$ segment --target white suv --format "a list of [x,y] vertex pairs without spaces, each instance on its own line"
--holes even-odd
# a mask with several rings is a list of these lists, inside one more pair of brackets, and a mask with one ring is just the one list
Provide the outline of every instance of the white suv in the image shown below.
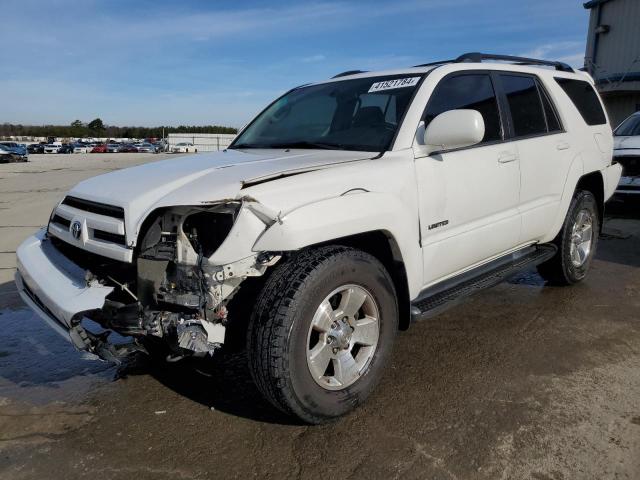
[[[135,350],[174,360],[187,356],[205,356],[246,342],[252,374],[261,392],[277,407],[310,423],[324,422],[352,410],[371,393],[390,354],[396,331],[468,294],[501,281],[520,270],[537,266],[544,279],[557,284],[572,284],[584,279],[596,249],[605,203],[617,186],[622,168],[612,162],[612,132],[591,77],[564,64],[512,57],[466,54],[456,60],[384,72],[346,72],[326,81],[294,88],[276,100],[244,128],[226,151],[172,159],[105,174],[85,181],[74,187],[53,211],[48,226],[19,246],[16,283],[24,301],[77,347],[114,361]],[[129,344],[112,345],[107,338],[110,330],[134,339]],[[87,317],[108,330],[91,332]]]

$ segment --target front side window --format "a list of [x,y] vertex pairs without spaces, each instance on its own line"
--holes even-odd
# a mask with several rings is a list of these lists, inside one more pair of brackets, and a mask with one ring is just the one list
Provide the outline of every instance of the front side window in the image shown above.
[[510,109],[514,133],[515,137],[521,137],[548,133],[543,108],[535,81],[533,77],[503,74],[500,75],[504,92]]
[[230,148],[317,148],[370,151],[382,151],[389,148],[406,110],[420,81],[421,75],[400,75],[344,80],[298,88],[281,97],[264,111],[239,135]]
[[470,109],[478,111],[483,117],[485,125],[485,134],[481,143],[502,140],[502,129],[498,105],[491,79],[488,74],[463,74],[458,76],[447,77],[438,84],[428,103],[424,116],[425,128],[438,114],[457,109]]
[[566,78],[560,78],[556,77],[555,80],[562,88],[574,104],[582,116],[585,122],[590,126],[606,124],[606,117],[596,93],[591,84],[585,81]]
[[640,136],[640,115],[634,115],[629,117],[618,126],[615,131],[613,135],[620,136]]

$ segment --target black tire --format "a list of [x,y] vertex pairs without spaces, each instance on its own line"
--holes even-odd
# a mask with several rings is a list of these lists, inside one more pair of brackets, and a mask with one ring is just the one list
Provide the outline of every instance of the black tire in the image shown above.
[[[599,211],[596,198],[590,191],[579,190],[575,193],[568,210],[563,226],[553,242],[559,250],[554,257],[538,266],[538,271],[543,278],[553,285],[572,285],[581,281],[586,277],[596,249],[600,230],[600,224]],[[570,254],[572,230],[578,215],[582,210],[587,210],[590,214],[593,221],[592,230],[592,239],[591,248],[588,256],[582,265],[576,266],[572,263]]]
[[[296,416],[307,423],[316,424],[327,422],[353,410],[369,396],[380,377],[385,363],[390,354],[398,325],[398,308],[394,285],[384,266],[374,257],[362,251],[342,246],[327,246],[301,252],[279,264],[261,291],[251,317],[248,332],[248,354],[250,370],[255,383],[266,399],[283,412]],[[310,372],[307,361],[308,334],[313,316],[322,301],[337,288],[349,284],[358,285],[370,292],[379,309],[379,338],[371,360],[354,383],[340,390],[328,390],[317,384]]]

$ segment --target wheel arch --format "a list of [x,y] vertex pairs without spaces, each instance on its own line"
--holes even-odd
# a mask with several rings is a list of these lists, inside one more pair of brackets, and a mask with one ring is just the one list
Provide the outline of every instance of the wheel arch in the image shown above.
[[558,213],[554,224],[548,235],[542,239],[542,243],[554,240],[562,228],[573,197],[578,190],[588,190],[596,197],[600,222],[600,229],[602,229],[604,210],[604,181],[602,173],[598,170],[593,171],[586,173],[583,172],[581,161],[574,161],[569,172],[563,195],[559,204]]
[[398,306],[399,320],[399,330],[408,330],[411,321],[410,308],[410,295],[406,269],[402,254],[394,237],[387,232],[380,230],[375,230],[351,235],[312,245],[305,248],[315,248],[330,245],[341,245],[361,250],[373,256],[380,261],[390,274],[394,284]]
[[602,229],[604,214],[604,181],[602,173],[599,171],[594,171],[582,176],[577,183],[574,191],[585,190],[589,191],[593,194],[597,201],[598,213],[600,221],[600,229]]
[[[422,252],[419,242],[418,212],[414,205],[409,205],[396,196],[386,193],[360,191],[329,198],[301,206],[283,215],[260,235],[252,248],[253,252],[276,251],[286,252],[298,250],[312,246],[347,241],[370,239],[374,236],[376,240],[384,239],[392,257],[401,262],[404,268],[409,295],[412,299],[418,294],[422,285]],[[366,250],[366,246],[361,242],[359,248]]]

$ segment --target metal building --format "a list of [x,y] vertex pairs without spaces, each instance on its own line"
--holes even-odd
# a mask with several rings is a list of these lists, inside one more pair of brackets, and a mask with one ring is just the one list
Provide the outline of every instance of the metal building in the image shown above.
[[230,144],[232,140],[236,137],[236,134],[217,134],[195,133],[169,133],[167,139],[169,150],[174,146],[181,142],[191,143],[196,147],[198,152],[217,151],[226,149]]
[[584,4],[584,8],[590,10],[590,17],[585,59],[585,68],[594,78],[605,103],[612,125],[616,126],[632,113],[640,110],[640,0],[590,0]]

